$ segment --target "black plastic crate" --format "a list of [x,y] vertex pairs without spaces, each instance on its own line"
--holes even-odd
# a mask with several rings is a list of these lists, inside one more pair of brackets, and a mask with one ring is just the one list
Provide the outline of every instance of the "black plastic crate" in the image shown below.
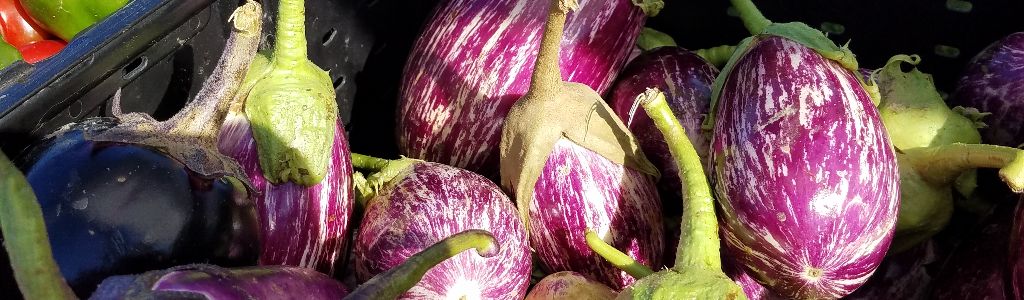
[[[184,106],[185,100],[194,97],[220,57],[227,37],[227,19],[241,0],[134,0],[125,7],[72,40],[65,49],[55,56],[33,66],[21,62],[0,72],[0,148],[14,156],[27,145],[66,124],[89,117],[110,115],[110,98],[118,88],[122,88],[122,103],[124,111],[149,113],[158,119],[168,118]],[[356,1],[325,1],[307,1],[307,31],[310,59],[329,71],[336,88],[340,112],[344,120],[349,120],[356,84],[352,79],[363,67],[372,45],[372,36],[361,18],[362,13]],[[273,38],[276,1],[267,1],[264,5],[265,17],[264,40]]]

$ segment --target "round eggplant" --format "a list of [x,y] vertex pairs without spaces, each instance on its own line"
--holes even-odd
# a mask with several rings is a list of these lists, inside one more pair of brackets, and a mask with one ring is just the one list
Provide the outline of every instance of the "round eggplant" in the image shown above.
[[983,112],[992,113],[983,119],[987,127],[979,130],[984,142],[1003,146],[1014,147],[1024,144],[1024,122],[1020,122],[1024,114],[1024,31],[1012,34],[990,45],[972,59],[963,75],[958,81],[956,89],[952,95],[952,102],[956,105],[975,108]]

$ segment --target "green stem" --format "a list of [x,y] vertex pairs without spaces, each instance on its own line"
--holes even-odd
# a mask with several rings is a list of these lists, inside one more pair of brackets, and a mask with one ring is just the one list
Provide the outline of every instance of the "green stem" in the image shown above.
[[469,249],[475,249],[480,256],[487,257],[495,255],[501,250],[494,237],[486,230],[472,229],[451,236],[436,243],[422,251],[410,257],[400,265],[386,272],[378,274],[357,288],[343,299],[395,299],[417,284],[421,280],[425,273],[438,264]]
[[761,34],[772,22],[763,15],[752,1],[753,0],[730,0],[733,7],[737,10],[744,25],[751,34]]
[[8,254],[17,284],[25,299],[78,299],[74,293],[64,280],[53,257],[46,230],[42,210],[27,180],[4,154],[0,152],[0,201],[0,229],[5,239],[4,246]]
[[641,104],[656,126],[665,138],[671,154],[679,168],[679,176],[683,181],[685,187],[683,199],[683,212],[680,237],[676,255],[676,265],[672,268],[678,271],[694,268],[721,271],[720,242],[718,234],[718,225],[713,197],[699,157],[683,128],[670,110],[663,94],[656,89],[649,89],[641,96]]
[[354,168],[365,170],[369,171],[378,172],[387,166],[391,161],[386,159],[378,158],[356,153],[351,153],[352,164]]
[[368,181],[361,172],[355,171],[352,176],[353,180],[353,187],[356,194],[355,198],[356,202],[356,206],[360,211],[365,210],[368,200],[374,196],[376,192],[371,186]]
[[1024,189],[1024,150],[1002,146],[982,144],[974,144],[955,143],[945,145],[907,149],[902,152],[909,157],[913,158],[913,167],[929,183],[945,186],[952,184],[959,175],[967,170],[979,168],[1000,168],[1000,176],[1016,193]]
[[713,65],[720,69],[726,64],[733,54],[738,47],[731,45],[723,45],[719,46],[710,48],[696,50],[695,53],[703,58]]
[[637,39],[636,45],[643,51],[647,51],[661,47],[673,46],[677,46],[677,44],[671,36],[667,34],[648,27],[644,27]]
[[280,0],[279,2],[277,23],[274,50],[272,57],[275,62],[285,69],[290,69],[294,68],[302,62],[307,61],[307,45],[305,29],[305,9],[303,0]]
[[594,232],[588,229],[586,232],[585,238],[588,245],[593,251],[612,264],[637,279],[642,278],[654,273],[651,269],[635,260],[619,250],[606,243]]
[[566,19],[567,11],[576,7],[575,0],[551,0],[551,5],[544,30],[543,30],[541,43],[532,75],[529,93],[541,95],[549,95],[555,93],[560,87],[562,81],[562,77],[559,64],[560,62],[560,45],[562,38]]

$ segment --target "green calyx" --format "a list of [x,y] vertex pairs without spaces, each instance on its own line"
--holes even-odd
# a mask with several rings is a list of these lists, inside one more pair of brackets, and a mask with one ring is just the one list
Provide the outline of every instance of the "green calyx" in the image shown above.
[[652,17],[657,16],[664,7],[664,2],[661,0],[632,0],[633,4],[641,9],[647,16]]
[[936,89],[931,76],[915,68],[905,72],[904,66],[917,66],[920,62],[920,57],[913,55],[896,55],[889,59],[885,66],[872,72],[872,79],[876,81],[883,98],[878,107],[880,115],[894,146],[900,149],[944,145],[954,143],[981,143],[981,138],[977,129],[983,115],[976,110],[961,108],[954,110],[948,107]]
[[694,50],[695,53],[703,58],[717,68],[723,68],[724,66],[731,58],[736,51],[737,47],[732,45],[722,45],[716,47]]
[[430,269],[450,258],[470,249],[475,249],[477,254],[483,257],[490,257],[497,254],[501,249],[496,240],[490,232],[478,229],[472,229],[455,234],[436,243],[407,259],[400,265],[377,275],[355,289],[343,299],[395,299],[416,285]]
[[20,2],[28,14],[39,24],[65,41],[69,41],[82,31],[107,17],[126,5],[130,0],[21,0]]
[[658,272],[639,280],[619,293],[617,299],[728,299],[732,300],[747,299],[743,289],[722,272],[698,269],[690,269],[681,271],[666,271]]
[[255,59],[266,63],[254,63],[247,78],[248,86],[245,102],[245,113],[250,122],[257,145],[260,165],[267,180],[276,184],[290,181],[305,186],[311,186],[320,182],[326,174],[331,157],[338,114],[335,92],[329,74],[307,59],[306,52],[304,4],[302,0],[282,0],[279,9],[277,40],[273,52],[269,57]]
[[[858,73],[858,63],[855,56],[847,45],[838,46],[822,32],[801,22],[775,23],[764,17],[751,0],[730,0],[733,6],[739,11],[741,20],[753,36],[746,39],[738,45],[737,49],[713,84],[712,89],[711,110],[703,126],[705,130],[710,130],[713,124],[719,95],[725,80],[731,72],[736,62],[740,60],[763,36],[779,36],[801,44],[813,50],[824,58],[834,61],[854,74]],[[872,92],[872,86],[861,77],[857,75],[858,81],[875,103],[879,103],[878,94]]]
[[366,171],[370,176],[364,178],[361,172],[353,177],[355,181],[355,189],[359,197],[357,200],[365,207],[369,204],[368,201],[374,197],[389,183],[402,179],[410,172],[412,167],[416,164],[425,162],[421,160],[404,157],[394,160],[390,160],[373,157],[356,153],[351,154],[353,168]]
[[5,238],[3,245],[9,257],[19,289],[25,299],[77,299],[75,295],[65,281],[53,257],[41,208],[26,178],[14,165],[3,152],[0,152],[0,230]]

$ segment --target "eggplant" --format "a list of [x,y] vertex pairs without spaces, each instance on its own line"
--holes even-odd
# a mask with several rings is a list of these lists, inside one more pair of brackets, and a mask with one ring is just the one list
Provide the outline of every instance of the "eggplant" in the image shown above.
[[894,150],[870,95],[863,86],[853,54],[835,45],[820,32],[802,23],[773,23],[764,17],[749,0],[732,0],[752,36],[744,40],[715,83],[711,122],[713,132],[711,157],[715,190],[721,213],[722,232],[729,255],[752,276],[774,293],[787,298],[838,298],[847,295],[864,283],[881,262],[892,240],[899,205],[900,179]]
[[559,49],[568,10],[574,9],[575,1],[553,0],[546,4],[550,6],[548,22],[544,31],[529,90],[511,109],[503,128],[500,146],[500,173],[502,186],[514,196],[542,270],[546,272],[573,271],[589,276],[618,290],[634,281],[632,277],[604,261],[588,249],[583,233],[590,228],[607,241],[647,266],[660,266],[664,244],[660,199],[656,190],[655,182],[658,171],[643,155],[636,140],[603,99],[587,85],[563,81],[559,64]]
[[229,269],[211,265],[195,264],[148,272],[137,275],[121,275],[107,278],[89,299],[152,299],[195,298],[211,300],[228,299],[342,299],[393,299],[410,288],[420,280],[426,272],[441,262],[470,249],[474,249],[482,256],[489,257],[500,251],[500,247],[489,232],[481,230],[467,230],[441,240],[392,269],[375,277],[369,282],[349,292],[347,287],[327,275],[308,268],[289,266],[255,266]]
[[471,253],[462,253],[440,264],[425,274],[422,281],[398,298],[405,299],[431,298],[508,299],[521,299],[525,296],[529,282],[532,262],[526,232],[513,204],[497,185],[480,175],[447,165],[405,158],[393,161],[386,161],[353,154],[353,164],[356,168],[378,172],[367,179],[368,192],[359,191],[367,197],[364,214],[353,247],[356,276],[359,282],[365,282],[374,276],[400,264],[415,253],[452,234],[471,229],[479,229],[491,232],[502,249],[487,258]]
[[662,175],[658,182],[658,187],[663,200],[663,208],[666,215],[674,216],[681,213],[680,199],[684,193],[680,179],[677,174],[678,168],[674,163],[665,141],[646,113],[637,109],[637,96],[643,93],[649,88],[657,88],[665,93],[672,111],[686,130],[687,136],[693,143],[701,161],[706,160],[710,146],[710,137],[703,134],[701,126],[710,106],[711,87],[719,70],[693,52],[677,47],[666,46],[646,51],[628,64],[616,82],[610,94],[610,105],[620,119],[628,126],[630,131],[637,139],[646,156],[658,169]]
[[740,286],[746,296],[747,299],[756,300],[784,299],[768,290],[739,266],[734,263],[730,259],[726,258],[723,262],[723,267],[724,271],[736,284]]
[[1010,291],[1015,299],[1024,299],[1024,253],[1021,252],[1024,251],[1024,201],[1019,201],[1015,211],[1012,231],[1009,238],[1009,260],[1010,264],[1009,271],[1009,284],[1011,287]]
[[258,47],[261,29],[261,6],[251,2],[239,7],[233,15],[233,28],[225,49],[211,77],[193,101],[169,120],[159,122],[144,113],[121,113],[119,93],[114,100],[114,118],[94,118],[68,125],[32,146],[18,161],[42,207],[55,257],[61,272],[78,296],[88,295],[102,279],[110,275],[131,273],[189,263],[209,262],[225,265],[243,265],[255,262],[259,245],[258,223],[248,189],[248,180],[234,161],[216,152],[216,135],[231,98],[237,90]]
[[97,300],[130,299],[203,299],[211,300],[228,299],[340,299],[348,295],[349,289],[327,275],[308,268],[289,266],[253,266],[227,269],[213,265],[193,264],[146,272],[136,275],[121,275],[108,278],[103,281],[89,299]]
[[[321,78],[327,74],[305,59],[304,1],[281,1],[275,47],[271,55],[256,55],[239,92],[235,96],[220,132],[218,148],[221,153],[237,160],[252,183],[260,224],[260,233],[263,241],[258,261],[259,265],[286,265],[312,268],[328,275],[336,275],[335,267],[343,264],[348,249],[349,231],[355,203],[349,147],[341,119],[337,117],[337,109],[307,107],[301,110],[289,109],[287,105],[298,105],[295,99],[320,103],[325,101],[334,102],[334,90],[329,78],[325,85]],[[284,176],[271,176],[267,174],[282,174],[279,164],[272,170],[265,169],[267,152],[285,156],[274,142],[267,143],[266,138],[254,133],[260,132],[264,135],[279,128],[265,128],[268,122],[295,126],[293,133],[300,132],[287,141],[284,135],[275,135],[283,144],[309,138],[306,142],[318,144],[301,151],[312,156],[318,156],[324,145],[328,146],[326,166],[320,175],[300,176],[290,172],[283,172]],[[299,118],[314,123],[323,118],[334,121],[327,131],[305,122],[290,122],[282,117]],[[257,87],[273,87],[273,89],[257,89]],[[291,75],[281,77],[283,71]],[[326,131],[330,136],[321,136]]]
[[543,300],[576,299],[610,300],[615,299],[617,293],[607,286],[601,283],[575,272],[569,271],[563,271],[548,275],[535,284],[525,298],[527,300]]
[[1018,204],[1017,196],[1007,193],[996,193],[996,206],[984,216],[979,224],[973,224],[956,246],[944,259],[932,283],[933,288],[930,298],[935,299],[1011,299],[1012,295],[1009,289],[1008,261],[1010,250],[1017,252],[1021,250],[1009,248],[1010,235],[1013,231],[1014,209]]
[[[403,71],[397,114],[397,133],[400,153],[405,156],[452,165],[496,179],[499,163],[498,148],[504,121],[511,107],[529,88],[532,70],[547,12],[546,6],[527,0],[445,0],[438,5],[413,46]],[[640,6],[657,6],[661,0],[618,0],[606,1],[582,0],[578,11],[569,19],[561,44],[565,50],[561,55],[563,79],[585,84],[602,93],[608,89],[628,58],[646,17]],[[652,14],[658,9],[651,7]]]
[[988,127],[980,129],[982,140],[988,143],[1016,148],[1024,143],[1024,125],[1020,122],[1024,107],[1024,68],[1020,67],[1024,64],[1024,32],[1017,32],[991,44],[973,58],[968,64],[951,97],[951,102],[956,105],[975,108],[983,112],[990,113],[984,120]]

